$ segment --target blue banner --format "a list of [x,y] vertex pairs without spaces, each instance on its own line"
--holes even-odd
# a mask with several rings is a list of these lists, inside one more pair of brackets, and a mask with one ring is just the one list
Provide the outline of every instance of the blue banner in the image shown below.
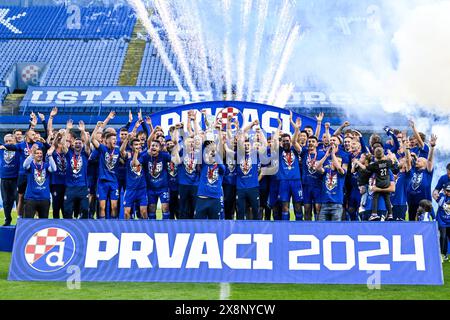
[[[182,93],[175,87],[129,87],[125,86],[109,87],[37,87],[29,86],[26,94],[20,106],[29,108],[38,107],[86,107],[95,106],[104,108],[119,107],[173,107],[194,102],[202,102],[215,100],[210,91],[205,91],[187,92],[188,98],[184,97]],[[355,93],[343,92],[326,92],[322,89],[312,88],[304,88],[293,92],[286,104],[288,107],[311,106],[322,106],[326,107],[339,106],[344,106],[354,104],[365,104],[376,105],[377,101],[372,98]],[[260,92],[254,91],[252,101],[259,101]]]
[[307,222],[222,221],[119,221],[115,220],[66,221],[20,219],[17,228],[9,276],[9,280],[42,281],[66,281],[73,270],[79,270],[80,281],[180,282],[293,283],[370,284],[375,276],[378,284],[416,284],[443,285],[443,276],[439,250],[437,225],[433,222],[414,223],[406,222],[353,223]]

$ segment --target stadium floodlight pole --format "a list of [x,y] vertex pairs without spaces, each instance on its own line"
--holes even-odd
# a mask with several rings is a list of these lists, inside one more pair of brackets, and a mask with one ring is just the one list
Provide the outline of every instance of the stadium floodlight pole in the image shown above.
[[150,36],[158,52],[162,62],[169,72],[178,89],[185,100],[186,101],[190,101],[190,96],[183,86],[179,76],[176,71],[174,66],[170,60],[163,43],[157,31],[152,24],[148,16],[147,9],[144,4],[142,0],[128,0],[128,2],[132,7],[135,11],[137,15],[140,19],[144,27]]

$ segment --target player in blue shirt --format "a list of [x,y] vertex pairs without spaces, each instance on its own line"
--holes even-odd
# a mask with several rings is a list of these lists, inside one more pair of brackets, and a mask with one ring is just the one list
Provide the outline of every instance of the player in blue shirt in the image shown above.
[[[406,148],[405,157],[399,159],[398,162],[399,172],[394,175],[395,179],[395,191],[391,195],[391,199],[393,215],[393,219],[397,221],[401,221],[405,220],[406,213],[407,209],[407,190],[408,184],[411,178],[411,159],[410,150]],[[406,136],[402,144],[407,145]]]
[[110,210],[111,218],[117,218],[118,214],[118,201],[119,197],[118,184],[115,168],[119,165],[120,152],[116,145],[117,135],[111,132],[107,132],[104,137],[104,144],[101,144],[98,140],[97,133],[102,123],[98,123],[92,135],[92,143],[95,149],[97,149],[99,153],[99,172],[97,196],[99,203],[99,218],[103,220],[106,216],[106,201],[110,199]]
[[276,131],[273,142],[275,150],[279,150],[279,169],[277,175],[278,180],[280,181],[279,190],[279,199],[282,204],[282,220],[290,220],[289,209],[290,199],[292,196],[296,220],[303,220],[302,205],[303,198],[302,185],[300,171],[300,157],[301,147],[298,141],[298,137],[302,119],[298,118],[295,123],[291,122],[295,129],[293,139],[288,133],[281,134],[281,146],[278,138],[280,133],[279,130]]
[[[180,219],[192,219],[194,216],[195,204],[197,197],[201,159],[202,158],[201,149],[196,147],[194,139],[188,136],[181,144],[177,143],[175,150],[178,152],[173,152],[173,161],[178,167],[179,200],[180,210]],[[176,140],[173,140],[175,144]]]
[[122,139],[121,154],[122,158],[125,159],[126,175],[126,188],[123,205],[124,205],[124,213],[125,219],[130,220],[132,211],[138,205],[141,219],[148,219],[147,209],[148,203],[147,186],[144,165],[144,156],[146,153],[142,151],[141,142],[136,138],[132,138],[136,135],[130,134],[131,142],[130,141],[131,151],[127,151],[127,149],[129,138],[128,136]]
[[170,218],[170,214],[169,207],[170,197],[168,179],[168,164],[171,160],[171,156],[167,152],[163,152],[160,141],[156,139],[156,132],[161,129],[157,126],[148,139],[148,150],[142,157],[146,175],[147,183],[148,211],[148,215],[149,219],[156,219],[156,207],[159,199],[161,203],[162,217],[164,220]]
[[237,219],[242,220],[251,218],[247,214],[247,206],[252,209],[253,220],[262,220],[260,209],[259,198],[259,170],[260,162],[259,158],[260,154],[266,150],[267,143],[264,138],[259,128],[256,129],[256,133],[251,142],[247,135],[249,130],[260,123],[257,120],[245,127],[242,133],[238,134],[238,141],[237,152],[235,152],[225,144],[228,157],[236,159],[236,168],[237,210]]
[[423,158],[427,159],[430,150],[428,146],[425,142],[426,137],[424,133],[420,132],[418,132],[414,122],[415,121],[411,120],[409,122],[410,126],[413,131],[414,135],[410,137],[410,141],[411,153],[415,154],[419,158]]
[[[14,204],[17,200],[17,181],[19,169],[19,154],[15,151],[8,151],[4,146],[0,146],[0,168],[1,190],[1,195],[3,202],[3,207],[5,215],[5,221],[3,226],[8,226],[11,224],[12,218],[11,214]],[[12,145],[16,143],[16,140],[13,134],[7,134],[4,138],[4,143],[7,145]]]
[[443,191],[444,187],[450,184],[450,163],[448,163],[446,167],[446,174],[440,177],[437,184],[436,185],[433,192],[433,198],[437,201],[440,195],[441,191]]
[[26,190],[27,184],[27,175],[23,166],[25,159],[31,154],[31,150],[34,144],[44,151],[44,147],[42,143],[37,141],[36,132],[32,129],[30,129],[26,132],[24,141],[19,143],[5,145],[5,149],[9,151],[14,151],[18,154],[19,158],[19,173],[17,183],[18,195],[17,208],[18,216],[22,217],[24,213],[24,195]]
[[431,191],[431,186],[433,174],[434,150],[436,145],[437,135],[432,135],[430,142],[430,151],[427,159],[420,157],[416,160],[415,167],[412,168],[412,175],[408,185],[407,192],[408,211],[409,221],[415,221],[418,207],[421,200],[432,200]]
[[444,260],[448,260],[448,243],[450,240],[450,184],[447,184],[443,189],[443,190],[439,195],[437,202],[438,203],[437,220],[440,232],[440,236],[441,252]]
[[24,197],[25,201],[24,216],[26,218],[34,218],[37,212],[39,219],[47,219],[49,214],[50,202],[50,184],[49,173],[56,172],[56,165],[53,159],[52,154],[54,150],[54,145],[47,151],[48,162],[44,160],[44,153],[42,149],[39,149],[37,145],[33,145],[31,150],[29,152],[30,155],[26,158],[23,164],[23,167],[27,175],[27,186]]
[[[179,219],[180,217],[179,200],[178,202],[179,195],[178,191],[179,187],[178,182],[178,166],[172,160],[167,164],[169,177],[169,188],[170,194],[169,198],[169,203],[170,219]],[[166,141],[166,149],[169,154],[173,154],[172,153],[175,147],[175,143],[171,140]]]
[[305,220],[310,221],[312,220],[313,205],[316,216],[320,211],[322,179],[322,175],[316,171],[315,166],[318,161],[324,157],[324,153],[317,150],[318,140],[316,136],[311,136],[308,138],[307,147],[302,148],[301,157],[301,167],[303,187],[303,192],[305,215]]
[[[67,148],[65,141],[69,133],[67,130],[63,142],[63,150],[65,155],[67,166],[65,183],[66,181],[66,186],[64,204],[64,219],[71,219],[79,213],[81,218],[84,219],[93,218],[89,216],[89,201],[88,178],[88,161],[90,153],[90,147],[85,129],[84,121],[80,121],[78,128],[82,136],[73,138],[73,143]],[[79,212],[74,209],[79,207]]]
[[325,156],[316,164],[316,170],[323,175],[322,180],[321,203],[321,207],[319,215],[319,221],[341,221],[343,213],[344,190],[345,184],[345,178],[347,167],[338,151],[339,149],[338,145],[332,140],[330,142],[330,147],[325,154]]
[[57,134],[54,140],[55,146],[55,150],[52,155],[54,160],[57,167],[57,170],[51,174],[50,178],[51,178],[50,188],[52,196],[52,214],[54,219],[59,219],[64,212],[64,202],[66,187],[66,180],[67,160],[64,151],[67,147],[65,144],[67,140],[67,136],[69,135],[73,125],[72,120],[68,120],[66,127],[66,138],[62,142],[64,133],[61,131]]
[[221,199],[223,196],[222,184],[225,171],[225,165],[220,164],[221,160],[217,151],[217,146],[215,142],[211,141],[205,141],[205,155],[204,160],[201,166],[201,170],[194,218],[197,219],[220,219],[222,210]]

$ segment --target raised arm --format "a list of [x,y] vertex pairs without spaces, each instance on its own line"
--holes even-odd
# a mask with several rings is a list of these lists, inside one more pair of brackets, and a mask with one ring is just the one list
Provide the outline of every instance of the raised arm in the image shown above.
[[52,173],[57,171],[57,167],[55,162],[52,156],[53,153],[55,149],[55,147],[53,144],[52,147],[47,151],[47,155],[49,163],[49,167],[48,171]]
[[110,120],[114,119],[115,115],[116,115],[115,111],[111,111],[103,122],[102,125],[103,130],[108,124],[110,121]]
[[324,163],[330,155],[330,153],[331,147],[329,147],[326,152],[324,156],[315,164],[315,170],[320,173],[324,173],[323,163],[324,165]]
[[337,171],[342,175],[344,175],[346,171],[344,165],[341,165],[341,164],[336,156],[337,150],[338,152],[338,148],[337,146],[333,146],[333,149],[331,153],[332,161],[333,164]]
[[103,127],[102,124],[102,122],[98,122],[93,132],[91,137],[91,141],[94,147],[94,148],[98,149],[100,147],[100,143],[97,138],[97,133],[99,129]]
[[301,152],[302,150],[301,145],[300,145],[298,140],[299,136],[299,132],[301,127],[301,119],[299,118],[297,118],[295,123],[293,122],[292,115],[292,110],[290,113],[290,120],[291,124],[294,128],[294,134],[292,138],[292,142],[294,147],[297,152]]
[[324,113],[322,112],[317,116],[316,117],[317,123],[315,132],[315,136],[319,139],[320,139],[321,127],[324,116]]
[[349,121],[345,121],[335,132],[334,134],[337,135],[341,135],[342,132],[344,128],[348,127],[349,125],[350,127],[350,123]]
[[46,140],[47,140],[48,136],[48,128],[47,123],[45,117],[46,116],[42,113],[38,113],[39,118],[41,121],[43,125],[44,131],[44,133],[42,137]]
[[58,112],[58,108],[56,107],[55,107],[51,110],[50,115],[48,121],[47,131],[50,136],[50,132],[53,132],[53,121]]
[[419,146],[421,149],[424,148],[424,142],[421,138],[413,120],[409,120],[409,123],[414,135],[414,136],[417,140],[417,142]]
[[436,144],[437,138],[438,137],[434,134],[431,135],[430,144],[430,149],[428,157],[427,166],[427,168],[428,172],[432,172],[434,164],[434,152]]
[[120,154],[123,159],[127,159],[128,158],[127,147],[129,140],[129,135],[127,135],[125,139],[122,142],[120,149]]

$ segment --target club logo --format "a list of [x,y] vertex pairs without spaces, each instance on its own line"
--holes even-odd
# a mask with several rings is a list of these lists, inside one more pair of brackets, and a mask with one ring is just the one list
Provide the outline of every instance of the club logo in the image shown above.
[[326,180],[325,181],[326,188],[330,191],[332,191],[337,185],[337,176],[336,172],[330,172],[330,170],[327,170],[327,173],[325,177]]
[[132,173],[133,173],[138,176],[141,176],[142,172],[142,165],[140,164],[137,166],[133,166],[133,161],[130,161],[130,166]]
[[287,166],[287,169],[290,170],[292,169],[295,161],[295,154],[291,151],[288,152],[284,151],[283,150],[282,156],[284,161]]
[[312,175],[316,173],[315,166],[316,162],[315,158],[313,158],[307,157],[306,164],[307,164],[308,172]]
[[188,174],[192,174],[196,170],[197,160],[195,157],[188,155],[186,155],[183,160],[183,162],[185,169]]
[[15,154],[15,151],[11,151],[5,150],[4,153],[4,160],[6,164],[10,164],[14,158]]
[[170,176],[174,178],[176,177],[178,172],[177,167],[174,163],[170,161],[170,162],[167,163],[168,167],[168,172]]
[[210,184],[214,184],[218,179],[219,174],[219,170],[218,170],[217,166],[211,166],[213,167],[208,167],[207,177],[209,185]]
[[107,168],[110,172],[114,172],[114,169],[118,159],[118,154],[114,154],[112,155],[108,152],[106,152],[105,155],[105,161]]
[[153,162],[149,162],[148,169],[150,174],[152,178],[158,178],[160,175],[163,169],[163,163],[161,162],[159,162],[155,164]]
[[413,190],[417,190],[420,186],[423,179],[423,172],[419,173],[415,172],[413,175],[412,180],[412,188]]
[[240,168],[243,173],[243,175],[248,175],[252,167],[252,162],[251,157],[248,157],[246,160],[245,158],[240,161]]
[[444,211],[447,216],[450,216],[450,201],[447,202],[442,205],[444,206],[442,206]]
[[66,266],[73,258],[75,251],[75,243],[73,238],[66,230],[59,228],[47,228],[39,231],[32,236],[28,241],[25,247],[25,258],[28,264],[34,269],[41,272],[54,272],[59,270]]
[[[71,163],[72,170],[74,174],[76,174],[80,173],[83,163],[82,157],[79,157],[78,161],[77,159],[72,158],[70,163]],[[76,160],[76,164],[75,161],[75,159]]]
[[39,170],[35,169],[34,172],[34,179],[36,183],[40,186],[41,186],[45,183],[46,179],[46,170]]
[[39,77],[40,69],[38,66],[34,65],[29,65],[22,69],[21,77],[24,82],[28,82],[32,81],[33,83],[37,83]]

